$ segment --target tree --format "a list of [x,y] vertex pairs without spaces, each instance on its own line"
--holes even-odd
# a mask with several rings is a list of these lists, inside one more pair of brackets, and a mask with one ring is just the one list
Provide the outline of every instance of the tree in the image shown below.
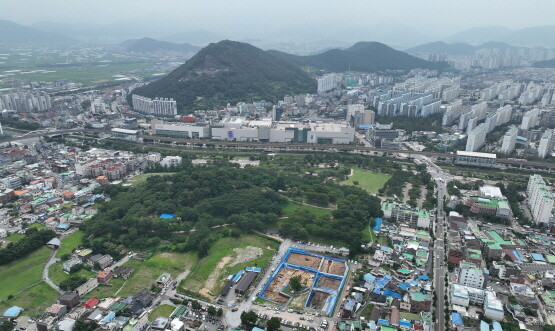
[[222,308],[218,308],[217,312],[216,313],[217,316],[220,317],[223,315],[223,310]]
[[211,306],[210,305],[207,309],[207,313],[212,316],[216,315],[217,311],[215,307]]
[[98,325],[96,323],[92,322],[88,322],[84,320],[80,319],[78,319],[75,324],[73,330],[76,331],[93,331],[97,329],[98,327]]
[[199,310],[203,307],[202,306],[198,301],[195,300],[191,302],[192,309],[195,310]]
[[298,292],[304,288],[304,286],[302,283],[303,280],[301,276],[300,275],[296,275],[298,276],[291,277],[289,283],[293,291]]
[[247,327],[250,328],[254,327],[258,319],[257,314],[253,311],[247,311],[249,312],[244,311],[241,313],[240,320],[241,318],[241,323]]
[[71,291],[77,288],[86,282],[87,282],[87,278],[80,276],[73,275],[68,278],[60,283],[59,285],[61,289],[67,291]]
[[281,325],[280,321],[277,317],[274,317],[270,318],[266,325],[266,327],[267,331],[277,331],[279,330]]

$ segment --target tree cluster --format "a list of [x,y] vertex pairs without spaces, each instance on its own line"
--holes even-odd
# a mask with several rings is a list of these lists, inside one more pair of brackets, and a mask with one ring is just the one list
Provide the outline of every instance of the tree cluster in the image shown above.
[[15,242],[11,242],[4,248],[0,250],[0,266],[11,262],[15,260],[26,256],[39,248],[44,245],[49,241],[56,236],[55,232],[48,230],[44,230],[28,229],[25,237]]

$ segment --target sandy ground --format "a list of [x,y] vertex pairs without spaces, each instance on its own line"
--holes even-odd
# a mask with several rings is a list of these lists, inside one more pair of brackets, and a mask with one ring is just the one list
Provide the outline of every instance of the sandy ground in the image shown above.
[[221,259],[218,263],[215,269],[215,270],[209,277],[204,284],[204,288],[203,288],[198,292],[202,295],[208,298],[213,299],[214,297],[211,293],[211,288],[212,290],[215,286],[217,281],[224,266],[233,260],[234,259],[230,256],[226,256]]
[[239,264],[240,264],[253,260],[261,256],[262,256],[263,252],[262,248],[250,246],[246,246],[248,247],[240,248],[235,248],[232,250],[236,253],[237,257],[234,262],[229,265],[232,267]]

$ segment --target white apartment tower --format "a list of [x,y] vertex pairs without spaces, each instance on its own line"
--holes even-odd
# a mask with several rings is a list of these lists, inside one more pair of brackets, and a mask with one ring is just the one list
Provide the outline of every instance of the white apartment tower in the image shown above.
[[548,223],[551,217],[554,203],[553,198],[553,194],[551,190],[540,175],[531,175],[528,183],[527,190],[528,205],[532,214],[533,219],[537,223]]
[[466,147],[465,151],[472,152],[478,151],[483,144],[484,144],[486,136],[488,132],[488,126],[484,123],[482,123],[471,131],[468,135]]
[[538,148],[538,156],[544,159],[551,150],[552,141],[553,135],[553,131],[549,129],[547,129],[543,134],[540,140],[540,142]]
[[334,73],[330,73],[323,76],[317,79],[317,93],[320,94],[328,92],[338,87],[341,81],[341,77],[338,75]]
[[152,115],[156,116],[171,117],[177,115],[177,108],[176,101],[172,98],[157,98],[153,99],[137,95],[132,95],[132,105],[134,110],[138,112]]
[[510,154],[514,150],[518,133],[518,129],[515,127],[511,127],[506,133],[503,138],[502,146],[501,147],[500,152],[506,154]]

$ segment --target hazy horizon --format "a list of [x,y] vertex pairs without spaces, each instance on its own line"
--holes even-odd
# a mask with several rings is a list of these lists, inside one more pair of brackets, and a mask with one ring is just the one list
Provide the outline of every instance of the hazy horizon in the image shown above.
[[[552,14],[555,10],[555,1],[539,0],[533,3],[514,0],[499,2],[439,0],[409,1],[405,0],[377,1],[350,0],[346,1],[326,0],[309,0],[300,2],[288,0],[278,2],[265,0],[221,1],[210,0],[202,2],[171,0],[152,1],[140,0],[121,0],[117,1],[97,0],[82,0],[69,4],[62,0],[32,0],[24,1],[6,0],[1,3],[10,10],[3,11],[0,18],[29,26],[44,26],[48,23],[78,25],[74,30],[102,26],[113,27],[113,35],[115,39],[144,36],[164,39],[174,34],[198,30],[205,30],[233,39],[260,39],[278,41],[296,37],[314,40],[346,40],[347,36],[352,36],[351,40],[367,40],[374,32],[382,38],[399,39],[389,43],[418,43],[443,39],[453,34],[470,28],[498,26],[514,29],[553,24]],[[408,40],[400,39],[408,30],[412,33]],[[65,33],[70,36],[78,32],[69,30]],[[389,40],[376,40],[384,43]]]

